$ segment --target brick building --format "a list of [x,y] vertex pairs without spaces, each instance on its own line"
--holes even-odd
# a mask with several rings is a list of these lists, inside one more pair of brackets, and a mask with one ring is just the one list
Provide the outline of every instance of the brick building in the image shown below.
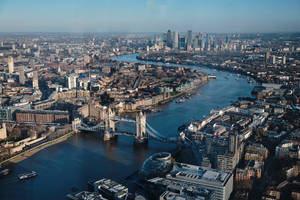
[[61,124],[69,123],[69,114],[67,111],[49,110],[16,110],[15,113],[15,117],[16,121],[20,123],[24,122],[43,123],[63,123]]

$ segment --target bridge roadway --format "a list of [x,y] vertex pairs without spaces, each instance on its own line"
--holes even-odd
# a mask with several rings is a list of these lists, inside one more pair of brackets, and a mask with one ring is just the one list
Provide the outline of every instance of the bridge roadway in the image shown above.
[[[151,126],[150,124],[146,123],[141,125],[146,129],[146,132],[149,138],[163,142],[170,143],[176,143],[178,142],[178,138],[176,137],[168,137],[161,134],[152,127]],[[101,121],[101,122],[94,126],[88,126],[86,123],[85,125],[82,121],[81,124],[77,127],[78,129],[79,130],[85,131],[96,132],[102,130],[104,130],[105,126],[105,120]],[[110,117],[109,120],[117,121],[121,121],[131,123],[136,123],[136,120],[128,118],[126,118],[118,116],[112,116],[114,117]],[[135,135],[137,134],[121,131],[117,131],[112,133],[114,135],[137,136]]]

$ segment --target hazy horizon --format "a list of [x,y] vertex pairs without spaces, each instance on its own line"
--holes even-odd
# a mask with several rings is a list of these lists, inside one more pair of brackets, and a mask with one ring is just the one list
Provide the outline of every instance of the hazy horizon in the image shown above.
[[49,1],[29,0],[25,1],[19,0],[0,0],[0,32],[17,32],[21,33],[28,32],[41,32],[100,33],[159,33],[164,32],[169,29],[181,32],[188,30],[192,30],[196,32],[223,33],[289,33],[300,32],[300,1],[296,0],[288,0],[284,1],[274,0],[266,0],[262,1],[256,0],[249,1],[229,0],[212,0],[208,1],[200,0],[190,0],[186,1],[174,0],[127,0],[129,1],[117,0],[112,1],[106,0],[73,0],[75,1],[67,0],[63,1],[55,0]]

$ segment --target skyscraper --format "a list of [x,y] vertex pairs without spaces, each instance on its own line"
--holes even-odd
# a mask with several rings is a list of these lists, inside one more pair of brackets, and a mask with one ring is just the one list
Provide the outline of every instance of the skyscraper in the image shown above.
[[191,47],[192,43],[192,31],[190,30],[188,30],[187,35],[187,45],[190,45]]
[[282,60],[282,64],[285,65],[286,63],[286,56],[283,56]]
[[265,63],[267,64],[270,57],[270,52],[266,52],[265,55]]
[[276,57],[277,56],[273,55],[272,60],[272,64],[276,64]]
[[24,66],[22,66],[20,67],[19,76],[19,83],[22,85],[24,85],[26,80],[25,77],[24,70]]
[[185,36],[180,36],[179,39],[179,49],[181,50],[185,50],[186,48],[186,40]]
[[14,71],[14,62],[13,57],[10,56],[8,59],[8,64],[9,74],[12,74]]
[[172,48],[174,49],[178,49],[179,45],[178,47],[179,43],[179,36],[178,32],[174,32],[173,35],[173,43]]
[[199,47],[198,44],[198,38],[197,37],[193,39],[193,45],[192,46],[194,49]]
[[171,30],[168,30],[167,35],[167,46],[171,48],[172,46],[172,34]]
[[36,71],[33,72],[32,87],[35,89],[39,89],[38,78],[38,72]]

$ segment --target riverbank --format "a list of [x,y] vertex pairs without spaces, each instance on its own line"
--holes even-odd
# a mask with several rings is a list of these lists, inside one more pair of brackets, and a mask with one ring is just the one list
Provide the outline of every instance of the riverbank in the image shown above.
[[71,132],[66,134],[53,140],[43,143],[26,151],[16,155],[8,159],[3,161],[0,163],[0,167],[2,167],[8,164],[9,163],[14,163],[14,164],[22,161],[30,157],[41,150],[42,150],[50,146],[57,144],[66,140],[70,137],[74,135],[77,132],[73,132],[73,131]]
[[[209,81],[208,77],[206,80],[207,81],[204,81],[192,88],[187,90],[171,96],[166,99],[162,100],[157,103],[150,106],[149,105],[149,110],[169,103],[173,100],[180,97],[192,92],[207,84]],[[126,110],[118,114],[124,115],[125,114],[135,113],[141,110],[143,110],[143,108],[139,108],[141,109],[127,110]],[[146,108],[145,110],[147,110]]]
[[142,62],[160,62],[166,65],[168,65],[167,64],[171,66],[172,64],[177,65],[196,66],[200,66],[221,71],[228,72],[235,74],[239,74],[253,79],[254,80],[258,83],[262,83],[257,77],[253,76],[253,75],[241,70],[233,68],[225,68],[219,65],[215,65],[207,63],[197,62],[190,61],[190,62],[183,61],[179,61],[175,62],[171,61],[158,60],[153,58],[152,59],[139,56],[138,54],[136,57],[136,59]]

